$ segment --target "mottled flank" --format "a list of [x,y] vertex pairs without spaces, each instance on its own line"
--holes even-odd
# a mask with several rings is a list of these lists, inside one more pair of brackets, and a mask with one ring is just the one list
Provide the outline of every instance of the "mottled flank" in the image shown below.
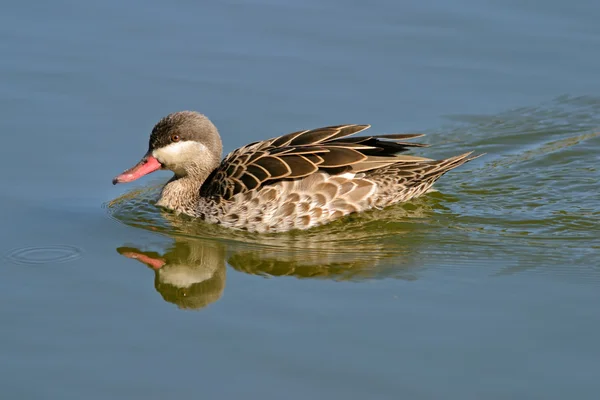
[[409,200],[424,193],[445,173],[475,158],[468,153],[442,160],[437,160],[402,154],[412,147],[426,147],[422,144],[406,142],[422,134],[402,134],[349,137],[368,128],[368,125],[343,125],[296,132],[245,146],[230,153],[220,163],[220,138],[217,130],[207,118],[195,112],[179,112],[163,118],[154,129],[150,142],[149,154],[154,154],[163,167],[174,171],[175,175],[163,190],[158,205],[231,228],[260,232],[281,232],[297,229],[306,229],[325,224],[346,215]]
[[221,224],[227,227],[262,232],[281,232],[296,229],[306,229],[320,225],[347,214],[371,208],[374,202],[377,186],[375,182],[353,177],[331,176],[326,173],[318,172],[307,177],[294,180],[285,180],[232,196],[230,200],[224,200],[214,203],[210,200],[201,203],[199,209],[206,208],[210,209],[219,208],[220,212],[214,214],[210,212],[201,214],[207,221]]

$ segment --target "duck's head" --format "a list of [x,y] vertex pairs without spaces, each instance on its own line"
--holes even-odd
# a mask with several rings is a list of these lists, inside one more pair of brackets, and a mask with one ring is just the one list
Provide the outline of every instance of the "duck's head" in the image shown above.
[[219,165],[222,151],[222,144],[217,129],[207,117],[197,112],[183,111],[170,114],[160,120],[154,127],[150,136],[148,151],[137,164],[113,179],[113,184],[130,182],[159,169],[167,169],[173,171],[178,178],[186,176],[197,177],[202,180]]

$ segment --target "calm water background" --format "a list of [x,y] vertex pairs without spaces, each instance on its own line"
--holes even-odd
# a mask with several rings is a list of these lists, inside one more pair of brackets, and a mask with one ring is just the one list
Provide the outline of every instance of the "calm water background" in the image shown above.
[[[504,1],[271,1],[83,2],[60,0],[52,2],[4,1],[0,18],[0,156],[3,180],[0,198],[2,264],[0,286],[0,397],[39,399],[171,398],[184,397],[288,399],[513,399],[596,399],[600,390],[600,194],[600,78],[600,3],[594,0]],[[110,186],[112,177],[138,160],[146,148],[148,134],[158,117],[183,108],[204,111],[220,127],[226,152],[253,141],[301,129],[344,123],[372,123],[372,132],[427,132],[427,156],[444,157],[474,149],[489,154],[445,176],[436,187],[441,191],[384,213],[355,218],[305,235],[259,238],[233,234],[165,215],[151,205],[155,188],[169,176],[165,172],[128,186]],[[167,260],[157,272],[130,258],[143,253],[150,260]]]

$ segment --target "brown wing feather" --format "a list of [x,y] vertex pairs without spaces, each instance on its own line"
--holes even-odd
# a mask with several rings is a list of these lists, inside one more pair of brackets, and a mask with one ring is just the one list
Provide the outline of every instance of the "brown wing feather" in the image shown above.
[[246,192],[283,179],[295,179],[310,175],[321,169],[333,173],[349,170],[359,172],[372,170],[400,162],[430,161],[421,157],[397,156],[411,147],[421,147],[426,145],[404,141],[421,136],[423,134],[398,134],[356,137],[348,137],[371,127],[368,125],[339,125],[295,132],[260,142],[255,142],[240,148],[228,154],[217,169],[213,171],[200,189],[203,196],[216,196],[228,199],[239,193]]
[[347,166],[366,160],[367,156],[362,153],[358,150],[350,148],[334,146],[330,146],[327,153],[319,154],[325,161],[320,165],[324,168],[329,168]]
[[294,138],[289,145],[293,146],[313,145],[341,138],[355,134],[364,130],[368,129],[371,125],[345,125],[339,126],[326,127],[304,132],[303,134]]

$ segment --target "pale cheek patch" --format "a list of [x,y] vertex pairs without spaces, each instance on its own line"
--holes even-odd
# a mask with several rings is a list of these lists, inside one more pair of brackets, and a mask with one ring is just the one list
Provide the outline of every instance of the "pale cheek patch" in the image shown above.
[[156,159],[170,169],[174,171],[181,169],[187,164],[192,162],[208,150],[202,143],[189,141],[172,143],[162,148],[154,150],[152,154]]

